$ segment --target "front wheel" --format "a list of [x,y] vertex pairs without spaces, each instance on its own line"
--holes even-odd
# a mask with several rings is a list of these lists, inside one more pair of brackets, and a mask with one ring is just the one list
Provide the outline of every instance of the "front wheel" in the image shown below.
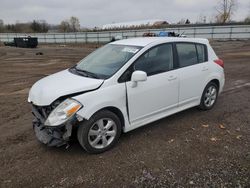
[[217,100],[218,94],[218,87],[215,83],[211,82],[209,83],[208,83],[203,92],[199,107],[200,107],[200,109],[204,110],[208,110],[212,109],[215,104]]
[[78,129],[77,136],[78,136],[78,140],[82,147],[88,152],[98,154],[96,153],[101,153],[108,150],[114,146],[117,142],[120,136],[121,132],[121,123],[119,119],[116,114],[107,110],[103,110],[103,111],[98,112],[92,116],[89,120],[84,122]]

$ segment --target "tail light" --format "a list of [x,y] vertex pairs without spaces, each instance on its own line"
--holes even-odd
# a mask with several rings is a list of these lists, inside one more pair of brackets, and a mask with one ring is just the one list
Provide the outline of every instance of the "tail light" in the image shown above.
[[224,64],[223,60],[219,59],[213,61],[215,62],[215,63],[219,65],[223,68],[224,68]]

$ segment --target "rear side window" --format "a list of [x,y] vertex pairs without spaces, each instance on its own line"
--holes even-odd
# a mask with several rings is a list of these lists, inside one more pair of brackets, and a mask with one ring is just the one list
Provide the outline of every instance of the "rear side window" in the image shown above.
[[164,44],[155,47],[151,49],[143,55],[135,62],[134,66],[134,70],[140,70],[146,72],[148,76],[164,72],[171,70],[173,67],[173,55],[172,44]]
[[176,45],[178,57],[179,59],[179,66],[182,67],[190,66],[198,63],[198,59],[197,55],[196,48],[195,44],[189,43],[177,43]]

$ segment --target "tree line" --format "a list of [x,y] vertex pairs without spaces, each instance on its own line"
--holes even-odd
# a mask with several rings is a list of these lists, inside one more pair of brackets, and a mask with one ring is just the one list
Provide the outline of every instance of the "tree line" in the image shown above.
[[52,30],[63,32],[76,32],[81,31],[79,19],[73,16],[69,18],[71,19],[65,20],[64,20],[58,25],[53,25],[49,24],[44,20],[33,20],[32,22],[22,23],[16,22],[18,23],[12,24],[4,24],[4,22],[1,18],[0,21],[0,32],[4,32],[27,33],[46,33],[50,30],[54,31]]
[[3,20],[0,19],[0,32],[9,32],[24,33],[28,33],[35,32],[33,33],[43,32],[47,33],[49,29],[49,25],[46,21],[42,20],[33,20],[32,22],[28,23],[18,23],[20,22],[13,24],[4,24]]

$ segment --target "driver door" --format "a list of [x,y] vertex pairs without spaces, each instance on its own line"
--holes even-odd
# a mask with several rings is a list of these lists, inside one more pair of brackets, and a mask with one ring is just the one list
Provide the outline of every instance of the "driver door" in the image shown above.
[[137,59],[133,66],[133,71],[139,70],[143,71],[147,73],[147,80],[143,82],[138,82],[135,88],[131,80],[126,82],[128,102],[128,108],[130,121],[131,125],[146,123],[161,118],[165,116],[178,106],[178,101],[179,79],[178,77],[177,71],[173,70],[173,61],[174,61],[172,43],[167,43],[152,48],[145,53]]

